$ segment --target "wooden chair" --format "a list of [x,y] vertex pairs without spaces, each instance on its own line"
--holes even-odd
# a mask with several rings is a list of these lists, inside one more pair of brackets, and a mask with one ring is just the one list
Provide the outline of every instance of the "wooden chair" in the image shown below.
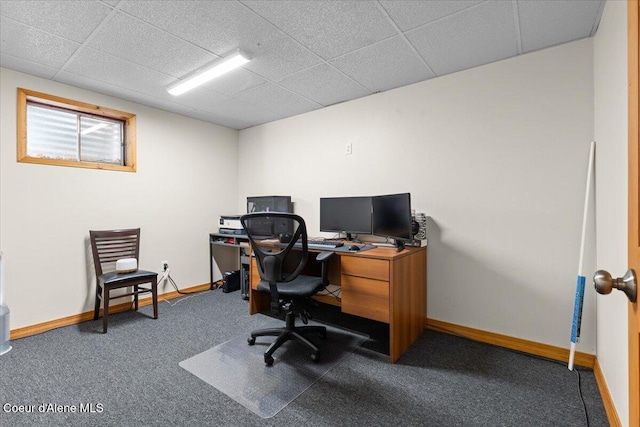
[[[138,311],[138,294],[151,293],[153,303],[154,319],[158,319],[157,288],[157,273],[138,269],[134,272],[120,273],[115,271],[116,260],[127,258],[139,259],[140,228],[135,229],[90,231],[90,238],[96,274],[96,292],[94,316],[94,321],[99,318],[100,301],[103,301],[103,333],[107,332],[110,299],[120,298],[133,295],[135,310]],[[112,297],[110,295],[111,290],[132,286],[133,291]],[[150,284],[150,287],[142,287],[141,284]]]

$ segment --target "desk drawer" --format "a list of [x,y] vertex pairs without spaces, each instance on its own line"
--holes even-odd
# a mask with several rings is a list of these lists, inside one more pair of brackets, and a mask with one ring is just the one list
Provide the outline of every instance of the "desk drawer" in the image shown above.
[[389,261],[385,260],[351,256],[345,256],[341,258],[341,266],[342,274],[367,278],[385,281],[389,281]]
[[359,277],[347,275],[342,276],[341,296],[342,312],[351,314],[387,323],[389,323],[389,283],[385,281],[375,280]]

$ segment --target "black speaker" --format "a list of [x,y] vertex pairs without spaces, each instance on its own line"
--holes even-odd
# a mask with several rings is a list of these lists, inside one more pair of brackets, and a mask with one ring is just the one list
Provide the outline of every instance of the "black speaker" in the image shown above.
[[420,226],[418,222],[414,219],[412,220],[411,233],[415,236],[420,230]]
[[412,233],[415,239],[422,240],[426,240],[426,228],[427,218],[424,213],[417,213],[413,215],[412,222]]

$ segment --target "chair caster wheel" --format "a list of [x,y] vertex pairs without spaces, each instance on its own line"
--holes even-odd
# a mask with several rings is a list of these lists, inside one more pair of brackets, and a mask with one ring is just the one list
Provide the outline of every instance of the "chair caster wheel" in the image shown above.
[[311,356],[311,360],[315,363],[317,363],[319,360],[319,354],[317,353],[313,353]]
[[268,366],[272,366],[274,362],[274,358],[272,356],[265,354],[264,357],[265,364]]
[[256,338],[255,337],[251,337],[247,339],[248,344],[250,345],[254,345],[256,340]]

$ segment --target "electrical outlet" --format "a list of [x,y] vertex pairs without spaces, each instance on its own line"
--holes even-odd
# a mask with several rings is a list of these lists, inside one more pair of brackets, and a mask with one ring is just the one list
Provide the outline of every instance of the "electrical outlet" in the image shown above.
[[165,260],[165,261],[160,262],[162,263],[162,271],[166,271],[169,267],[169,262]]
[[351,155],[352,153],[352,143],[350,142],[346,144],[345,149],[345,154],[347,155]]

